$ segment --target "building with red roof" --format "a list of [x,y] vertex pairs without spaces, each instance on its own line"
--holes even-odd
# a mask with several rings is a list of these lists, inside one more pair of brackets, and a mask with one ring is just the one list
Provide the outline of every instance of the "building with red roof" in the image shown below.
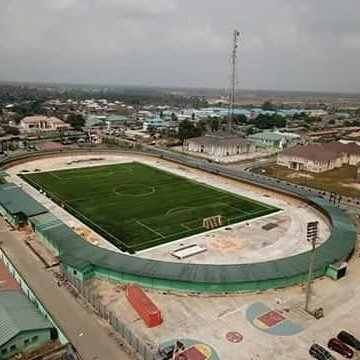
[[319,173],[331,170],[347,164],[356,166],[360,161],[360,146],[354,143],[346,143],[332,142],[319,144],[301,145],[287,149],[280,153],[277,158],[277,164],[287,167],[294,170],[300,170]]

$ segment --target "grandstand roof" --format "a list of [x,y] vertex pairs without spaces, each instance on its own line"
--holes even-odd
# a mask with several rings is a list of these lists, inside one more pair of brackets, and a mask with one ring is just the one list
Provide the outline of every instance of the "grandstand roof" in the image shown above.
[[[122,273],[145,278],[159,280],[159,284],[171,282],[176,289],[176,283],[190,284],[195,283],[207,285],[207,289],[224,289],[233,284],[242,283],[255,284],[254,291],[260,283],[267,282],[266,288],[271,288],[274,283],[280,279],[292,279],[296,278],[298,282],[305,278],[308,271],[310,252],[302,253],[286,258],[259,263],[219,265],[207,264],[189,264],[169,262],[141,258],[124,253],[114,252],[91,244],[75,233],[66,225],[51,214],[42,214],[29,219],[41,233],[60,250],[60,261],[80,271],[91,265],[96,268],[115,273]],[[310,203],[328,216],[332,224],[332,231],[329,239],[318,247],[315,262],[314,273],[324,274],[328,265],[339,260],[343,261],[348,259],[354,248],[356,237],[356,230],[354,224],[344,211],[331,205],[316,192],[300,186],[294,186],[285,182],[260,175],[220,168],[214,168],[214,164],[200,163],[195,159],[185,159],[174,154],[168,154],[164,158],[181,162],[212,172],[218,172],[229,177],[301,198]]]
[[11,183],[0,185],[0,205],[7,210],[10,214],[14,215],[22,213],[27,217],[29,217],[48,212],[48,210],[35,200],[18,186]]

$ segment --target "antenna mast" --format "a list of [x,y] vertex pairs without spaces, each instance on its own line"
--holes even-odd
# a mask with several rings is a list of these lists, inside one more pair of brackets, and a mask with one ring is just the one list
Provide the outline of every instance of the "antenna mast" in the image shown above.
[[232,64],[232,68],[230,84],[230,94],[228,124],[228,131],[230,132],[232,131],[233,123],[234,109],[235,97],[236,87],[237,73],[236,68],[237,58],[238,38],[239,40],[240,33],[238,30],[234,30],[233,37],[233,46],[231,60]]

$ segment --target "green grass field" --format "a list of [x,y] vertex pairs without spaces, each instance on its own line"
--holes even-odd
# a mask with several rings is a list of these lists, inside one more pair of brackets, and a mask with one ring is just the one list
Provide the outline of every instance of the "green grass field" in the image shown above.
[[56,202],[62,205],[70,212],[121,249],[132,252],[148,248],[202,232],[206,230],[202,226],[202,218],[218,215],[222,215],[222,224],[226,225],[261,216],[277,211],[274,207],[192,181],[176,175],[139,163],[128,163],[124,164],[93,167],[50,172],[24,174],[23,178],[35,187],[44,191]]

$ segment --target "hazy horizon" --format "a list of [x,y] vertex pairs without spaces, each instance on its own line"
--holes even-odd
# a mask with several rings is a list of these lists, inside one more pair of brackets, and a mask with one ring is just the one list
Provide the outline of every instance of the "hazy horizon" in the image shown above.
[[349,0],[345,3],[332,0],[305,0],[295,3],[284,0],[269,0],[265,3],[257,0],[251,2],[226,0],[220,3],[212,0],[100,0],[58,0],[54,2],[47,0],[13,0],[4,2],[0,16],[0,50],[1,56],[0,79],[6,82],[34,82],[102,86],[138,87],[227,89],[230,70],[230,59],[232,32],[236,27],[241,33],[238,70],[238,88],[247,91],[268,91],[317,92],[355,94],[360,93],[360,73],[357,68],[360,61],[360,23],[357,18],[360,11],[360,1]]

